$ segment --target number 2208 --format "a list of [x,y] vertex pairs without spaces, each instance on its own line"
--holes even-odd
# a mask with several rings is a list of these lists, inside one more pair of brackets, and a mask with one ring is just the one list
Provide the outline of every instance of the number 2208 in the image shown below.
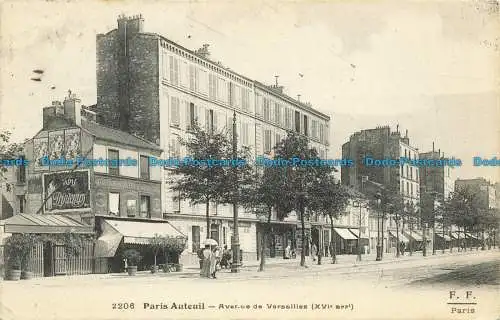
[[112,305],[112,309],[119,309],[123,310],[128,309],[134,309],[135,307],[134,303],[113,303]]

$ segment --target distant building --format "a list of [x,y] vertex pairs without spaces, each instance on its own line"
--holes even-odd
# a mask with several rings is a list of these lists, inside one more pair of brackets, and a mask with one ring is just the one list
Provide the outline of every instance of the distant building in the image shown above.
[[[367,192],[377,184],[393,192],[398,192],[403,196],[405,203],[412,203],[417,206],[420,200],[420,189],[419,168],[406,163],[401,165],[389,166],[370,166],[365,163],[366,157],[378,160],[398,160],[402,157],[414,160],[420,159],[418,149],[410,145],[408,130],[403,137],[398,129],[392,133],[388,125],[371,129],[362,130],[351,135],[349,141],[342,145],[342,158],[354,160],[354,167],[341,167],[341,178],[342,184],[349,186],[363,193]],[[389,232],[384,232],[384,249],[389,250],[395,250],[395,234],[396,224],[393,217],[389,217],[383,228]],[[370,217],[370,246],[373,251],[377,242],[377,218]],[[416,230],[413,235],[417,242],[422,239]],[[367,177],[369,182],[362,183],[363,177]],[[400,236],[400,241],[404,240],[405,236]]]
[[[425,166],[420,169],[420,189],[422,193],[427,192],[431,193],[436,192],[439,200],[448,199],[451,193],[454,189],[454,183],[451,177],[451,172],[454,167],[446,166]],[[445,160],[446,159],[440,150],[426,152],[424,153],[420,153],[420,159]]]
[[462,189],[466,188],[477,195],[481,208],[487,209],[490,208],[497,208],[497,187],[487,180],[483,178],[477,178],[473,179],[457,179],[455,182],[455,190]]

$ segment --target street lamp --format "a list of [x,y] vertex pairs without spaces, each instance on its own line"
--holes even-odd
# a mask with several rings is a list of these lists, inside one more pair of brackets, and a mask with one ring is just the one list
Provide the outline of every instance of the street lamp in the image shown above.
[[[238,209],[237,196],[235,196],[233,200],[233,233],[232,242],[233,262],[231,266],[231,272],[235,273],[239,272],[240,260],[240,255],[239,232]],[[236,120],[236,112],[234,109],[233,114],[233,141],[232,146],[233,160],[237,158],[237,131]],[[237,167],[233,166],[234,181],[237,182]],[[239,190],[237,185],[236,191],[239,195]]]
[[377,236],[376,257],[376,261],[381,261],[382,259],[382,251],[380,234],[381,230],[380,229],[380,223],[381,203],[381,195],[382,194],[378,193],[376,194],[378,211],[377,216]]
[[364,207],[362,202],[360,201],[356,201],[358,207],[359,205],[359,213],[358,230],[357,249],[357,261],[362,261],[361,246],[360,244],[361,240],[361,236],[362,218],[362,208]]

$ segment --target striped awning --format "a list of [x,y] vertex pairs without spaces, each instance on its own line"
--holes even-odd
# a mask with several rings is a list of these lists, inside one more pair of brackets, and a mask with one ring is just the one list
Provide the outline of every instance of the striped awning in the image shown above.
[[[401,241],[407,243],[409,242],[409,240],[404,234],[400,233],[399,234],[399,241]],[[396,232],[391,230],[389,230],[389,234],[393,237],[396,238]]]
[[5,220],[4,221],[5,233],[42,233],[46,234],[55,233],[68,233],[89,234],[93,233],[93,227],[83,223],[67,215],[52,215],[30,214],[18,214]]
[[358,239],[356,235],[355,235],[346,228],[334,228],[335,232],[341,237],[345,240],[354,240]]
[[405,232],[405,235],[409,238],[414,240],[415,241],[423,241],[422,235],[416,232],[417,231],[412,231],[411,233],[409,232]]
[[113,257],[121,241],[127,244],[139,244],[148,245],[156,235],[168,237],[178,237],[187,238],[183,233],[178,230],[167,221],[140,221],[120,220],[104,219],[102,226],[103,233],[98,239],[96,243],[95,252],[95,257]]
[[444,235],[440,233],[435,233],[435,235],[446,241],[451,241],[451,239],[449,235],[445,234]]

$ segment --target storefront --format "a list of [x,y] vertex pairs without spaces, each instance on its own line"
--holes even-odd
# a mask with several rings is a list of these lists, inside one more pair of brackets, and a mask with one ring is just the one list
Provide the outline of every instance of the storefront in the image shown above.
[[358,237],[352,232],[347,228],[334,228],[335,248],[337,254],[356,254],[356,250],[357,242]]
[[[122,254],[124,250],[132,248],[137,249],[143,258],[139,266],[139,270],[148,270],[154,263],[154,257],[151,246],[151,241],[156,235],[164,237],[182,237],[188,239],[185,235],[165,220],[133,220],[121,218],[105,218],[101,217],[96,219],[98,236],[95,246],[94,255],[96,259],[96,273],[120,272],[124,270],[125,264]],[[164,253],[160,251],[157,257],[157,263],[165,263],[165,258]]]
[[259,222],[257,230],[257,253],[258,259],[260,259],[262,238],[264,234],[267,234],[264,253],[266,257],[273,258],[284,258],[286,246],[289,246],[291,250],[296,249],[296,236],[295,238],[296,223],[292,222],[271,222],[269,226],[267,223]]

